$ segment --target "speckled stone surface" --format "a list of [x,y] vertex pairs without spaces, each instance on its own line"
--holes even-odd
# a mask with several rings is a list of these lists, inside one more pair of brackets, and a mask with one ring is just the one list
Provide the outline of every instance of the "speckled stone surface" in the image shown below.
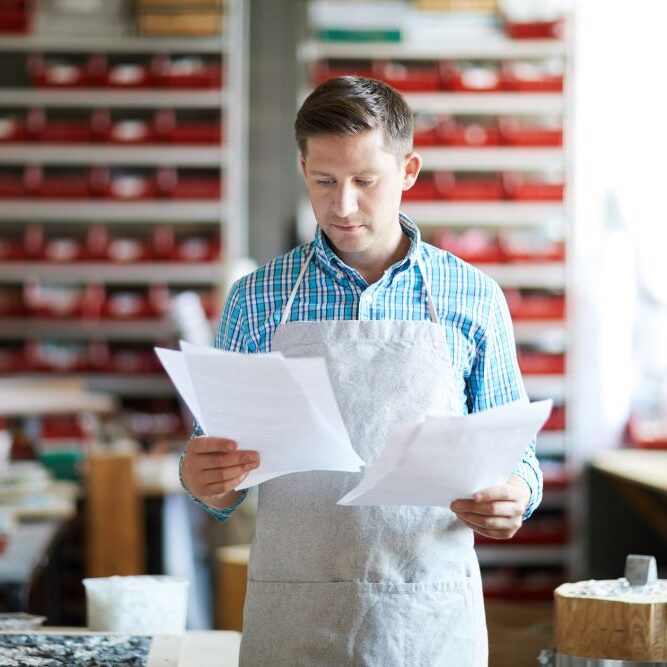
[[144,636],[93,635],[79,635],[26,633],[24,634],[0,634],[0,664],[4,667],[146,667],[152,637]]

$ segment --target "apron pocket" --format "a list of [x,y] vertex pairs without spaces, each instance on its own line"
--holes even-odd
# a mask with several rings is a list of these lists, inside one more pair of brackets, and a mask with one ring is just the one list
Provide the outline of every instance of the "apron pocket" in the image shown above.
[[240,665],[252,666],[355,666],[475,667],[475,641],[479,640],[480,620],[474,598],[474,579],[469,577],[440,582],[395,584],[359,582],[309,583],[248,582]]

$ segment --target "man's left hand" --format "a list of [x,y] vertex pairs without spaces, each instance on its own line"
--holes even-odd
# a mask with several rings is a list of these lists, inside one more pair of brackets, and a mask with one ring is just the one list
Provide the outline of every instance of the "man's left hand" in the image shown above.
[[525,481],[517,476],[513,475],[506,484],[490,487],[474,494],[473,499],[460,499],[453,502],[450,508],[460,520],[479,534],[496,539],[508,539],[514,536],[522,524],[522,518],[530,499],[530,491]]

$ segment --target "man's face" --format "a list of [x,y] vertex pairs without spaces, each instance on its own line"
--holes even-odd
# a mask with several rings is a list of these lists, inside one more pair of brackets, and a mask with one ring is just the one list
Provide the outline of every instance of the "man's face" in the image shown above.
[[324,135],[307,139],[307,154],[301,157],[301,165],[309,195],[317,221],[341,258],[348,262],[357,258],[365,260],[393,253],[401,234],[398,218],[399,207],[403,190],[409,189],[415,181],[421,165],[419,157],[413,153],[400,159],[386,146],[383,131],[376,129],[354,136]]

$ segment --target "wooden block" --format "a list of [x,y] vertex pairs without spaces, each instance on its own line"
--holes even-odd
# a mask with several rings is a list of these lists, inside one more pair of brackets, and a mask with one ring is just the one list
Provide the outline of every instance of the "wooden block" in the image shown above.
[[137,27],[140,34],[147,36],[198,36],[217,35],[222,32],[222,16],[219,11],[203,12],[181,13],[144,12],[137,15]]
[[86,492],[86,536],[87,572],[89,577],[103,577],[117,575],[135,575],[144,573],[144,521],[142,500],[139,494],[135,480],[133,455],[91,451],[86,464],[85,482]]
[[216,552],[217,570],[216,593],[216,629],[242,631],[243,623],[243,611],[246,592],[248,563],[250,551],[250,545],[220,547]]
[[661,662],[667,660],[667,600],[645,601],[640,602],[620,599],[604,599],[568,594],[566,583],[555,590],[555,643],[557,652],[588,658]]

